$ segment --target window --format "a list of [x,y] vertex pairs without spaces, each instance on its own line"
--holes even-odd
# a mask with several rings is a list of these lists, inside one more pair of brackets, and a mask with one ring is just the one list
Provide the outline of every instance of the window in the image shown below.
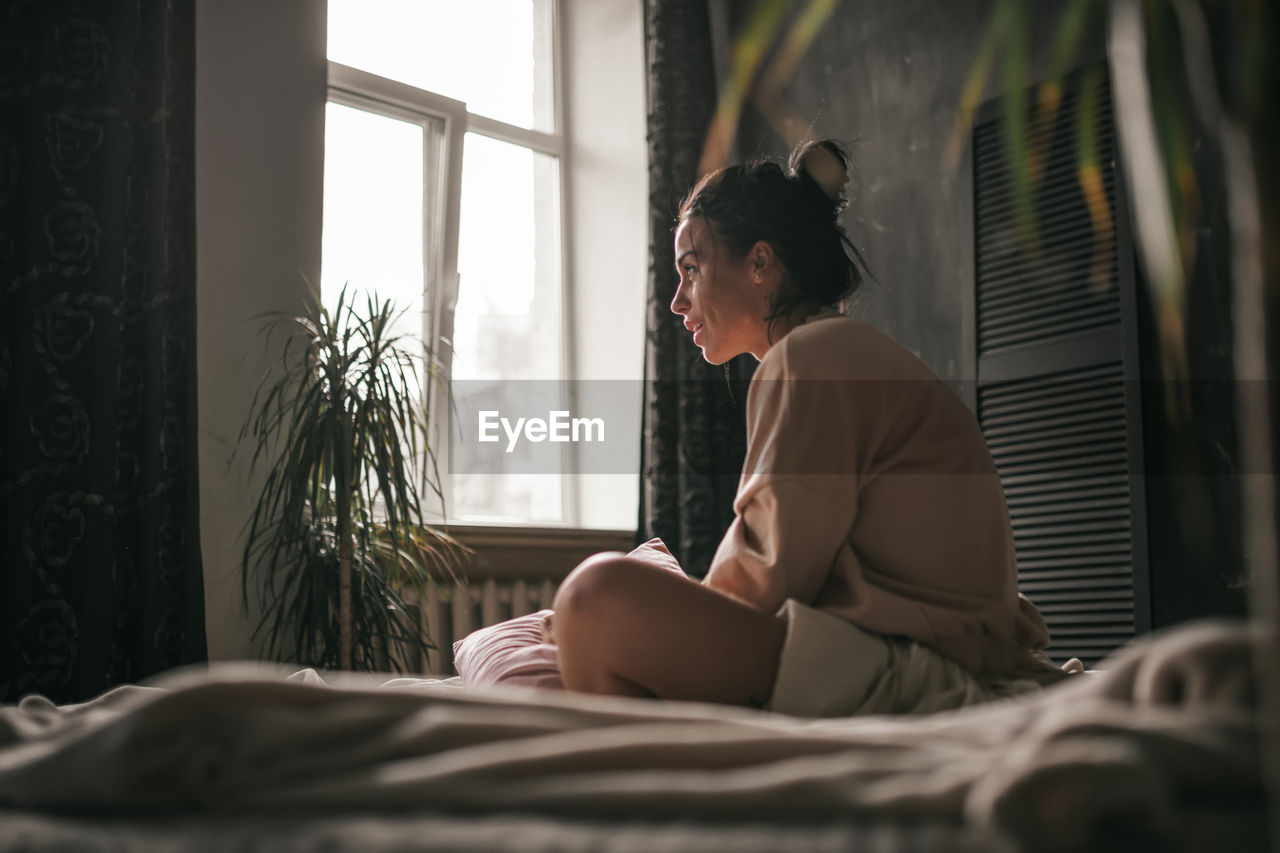
[[[330,66],[326,134],[322,295],[331,301],[346,282],[355,290],[373,289],[405,308],[405,331],[452,344],[438,355],[453,381],[453,394],[459,409],[497,383],[566,378],[569,330],[566,315],[565,237],[561,213],[566,149],[558,92],[557,4],[552,0],[507,0],[479,3],[438,0],[329,0],[328,55]],[[576,525],[576,478],[553,474],[502,475],[448,472],[449,446],[439,442],[457,430],[435,424],[450,521]],[[431,401],[433,417],[448,410],[440,397]],[[466,471],[457,452],[453,471]]]

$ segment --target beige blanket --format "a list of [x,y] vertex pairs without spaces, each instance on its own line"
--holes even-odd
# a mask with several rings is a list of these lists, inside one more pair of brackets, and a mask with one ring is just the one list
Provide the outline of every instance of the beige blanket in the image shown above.
[[870,717],[818,720],[699,704],[596,698],[556,692],[460,689],[441,681],[401,679],[381,685],[354,676],[323,682],[310,670],[290,678],[268,666],[234,665],[172,675],[148,687],[122,687],[85,704],[58,707],[37,696],[0,709],[0,807],[21,810],[240,812],[327,814],[337,810],[479,810],[628,818],[819,820],[865,814],[887,819],[960,821],[1038,850],[1083,848],[1102,829],[1155,839],[1177,833],[1179,809],[1189,802],[1257,802],[1261,787],[1247,632],[1237,625],[1203,623],[1139,641],[1102,665],[1103,672],[1078,676],[1039,693],[922,717]]

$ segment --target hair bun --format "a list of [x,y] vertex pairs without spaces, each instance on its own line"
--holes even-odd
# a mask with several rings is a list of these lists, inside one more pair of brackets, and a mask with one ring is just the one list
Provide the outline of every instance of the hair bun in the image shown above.
[[839,213],[846,205],[845,190],[848,180],[848,155],[839,144],[831,140],[811,141],[803,142],[793,151],[789,160],[789,167],[794,176],[807,175],[830,200],[833,206],[833,215]]

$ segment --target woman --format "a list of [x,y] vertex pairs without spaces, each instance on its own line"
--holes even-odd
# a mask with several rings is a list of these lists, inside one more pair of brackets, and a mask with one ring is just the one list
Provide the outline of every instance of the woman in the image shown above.
[[924,710],[968,704],[1062,676],[1037,650],[1049,642],[1045,622],[1017,590],[1012,534],[999,479],[974,417],[954,393],[911,352],[841,310],[860,282],[857,254],[837,218],[843,208],[848,159],[838,144],[823,142],[799,146],[786,169],[770,162],[731,166],[703,177],[681,205],[674,244],[679,283],[672,305],[709,363],[719,364],[748,351],[760,361],[748,393],[748,447],[732,521],[701,584],[615,552],[586,559],[562,584],[555,600],[553,635],[566,688],[595,693],[720,702],[811,715]]

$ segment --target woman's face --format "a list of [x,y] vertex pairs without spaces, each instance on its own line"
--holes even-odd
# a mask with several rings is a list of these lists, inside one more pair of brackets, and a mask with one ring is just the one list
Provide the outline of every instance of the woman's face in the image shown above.
[[767,284],[756,251],[749,251],[742,259],[733,259],[715,237],[702,216],[692,216],[680,223],[675,236],[675,254],[679,285],[670,306],[674,313],[682,315],[686,329],[694,333],[693,342],[701,348],[705,360],[712,364],[721,364],[744,352],[751,352],[760,360],[769,347],[764,319],[767,314]]

